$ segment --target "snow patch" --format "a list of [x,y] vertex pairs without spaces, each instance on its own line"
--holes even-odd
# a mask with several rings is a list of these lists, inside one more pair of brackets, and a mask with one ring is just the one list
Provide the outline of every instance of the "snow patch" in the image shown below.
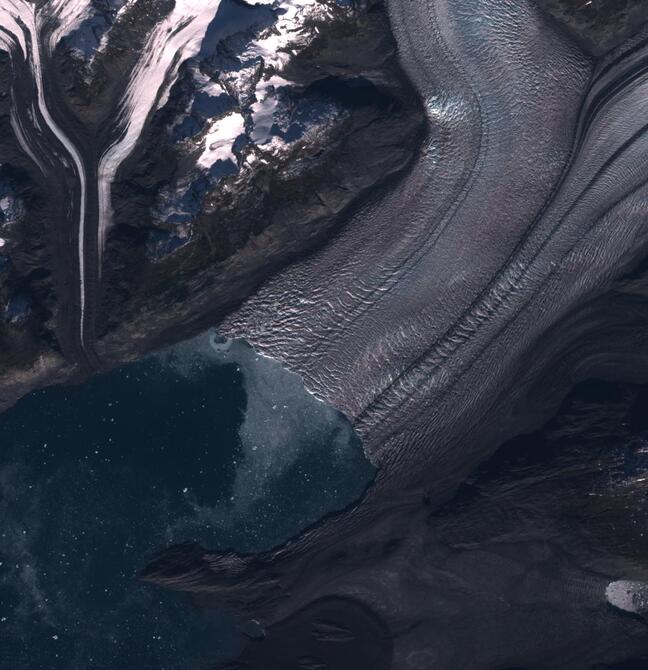
[[49,52],[52,53],[56,46],[62,38],[68,35],[80,27],[83,21],[91,17],[94,11],[91,0],[51,0],[47,6],[48,12],[57,22],[57,27],[51,32],[48,43]]
[[158,24],[152,32],[143,50],[141,59],[135,67],[120,105],[120,119],[123,130],[119,139],[109,147],[100,159],[98,172],[99,210],[98,258],[101,262],[106,234],[112,218],[110,191],[118,168],[131,153],[152,110],[163,106],[176,79],[181,64],[198,53],[207,30],[213,20],[220,5],[220,1],[206,2],[202,0],[177,0],[171,14]]
[[274,123],[274,114],[278,106],[277,90],[284,86],[290,85],[289,81],[277,75],[273,75],[268,80],[261,80],[257,86],[256,92],[257,102],[253,103],[251,107],[251,111],[254,127],[252,134],[252,140],[258,144],[265,144],[270,140],[272,127]]
[[214,165],[217,161],[228,161],[236,162],[236,158],[232,150],[235,142],[238,137],[245,133],[245,121],[242,115],[238,112],[232,112],[226,116],[213,122],[210,126],[205,141],[205,148],[201,156],[198,161],[199,166],[207,169]]

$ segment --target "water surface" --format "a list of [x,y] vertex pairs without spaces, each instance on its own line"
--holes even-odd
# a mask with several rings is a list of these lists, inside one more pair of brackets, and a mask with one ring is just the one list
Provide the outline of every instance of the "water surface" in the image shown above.
[[102,668],[173,670],[196,667],[198,659],[214,659],[232,651],[234,622],[224,613],[201,614],[192,608],[186,597],[139,583],[135,577],[154,553],[177,542],[196,541],[208,547],[249,551],[275,547],[327,513],[344,507],[360,495],[374,474],[346,418],[305,392],[301,380],[272,360],[258,356],[244,341],[226,342],[209,334],[73,387],[54,387],[30,394],[0,417],[0,634],[3,640],[0,667],[15,670]]

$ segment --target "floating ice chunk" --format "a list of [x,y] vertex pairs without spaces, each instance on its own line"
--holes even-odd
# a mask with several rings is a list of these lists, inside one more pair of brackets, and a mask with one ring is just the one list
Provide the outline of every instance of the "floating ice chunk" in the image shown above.
[[618,580],[610,583],[606,589],[606,597],[609,603],[618,608],[624,611],[635,613],[643,613],[648,612],[648,583],[638,581]]
[[245,122],[243,116],[238,112],[233,112],[215,121],[210,126],[205,141],[205,148],[198,161],[198,165],[203,168],[208,169],[218,161],[229,161],[236,162],[236,158],[233,152],[233,147],[235,142],[238,137],[245,133]]

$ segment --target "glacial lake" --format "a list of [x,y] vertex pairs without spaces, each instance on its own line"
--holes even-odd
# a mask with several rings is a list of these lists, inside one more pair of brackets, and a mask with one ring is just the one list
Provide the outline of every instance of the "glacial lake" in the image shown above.
[[358,499],[375,473],[347,419],[306,392],[299,377],[257,353],[243,341],[228,342],[210,333],[76,386],[53,387],[30,394],[0,417],[0,632],[2,670],[134,669],[180,670],[233,653],[236,638],[234,618],[226,612],[200,613],[185,596],[138,582],[137,575],[155,553],[178,542],[198,542],[207,548],[258,552],[282,543],[310,524]]

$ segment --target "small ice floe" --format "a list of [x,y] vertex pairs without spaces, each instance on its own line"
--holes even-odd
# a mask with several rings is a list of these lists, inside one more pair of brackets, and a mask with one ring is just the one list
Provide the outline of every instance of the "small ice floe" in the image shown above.
[[0,238],[0,248],[4,247],[6,243],[6,240],[4,238]]
[[612,605],[624,611],[634,613],[648,613],[648,583],[639,581],[619,580],[610,583],[606,589],[606,597],[608,602]]

